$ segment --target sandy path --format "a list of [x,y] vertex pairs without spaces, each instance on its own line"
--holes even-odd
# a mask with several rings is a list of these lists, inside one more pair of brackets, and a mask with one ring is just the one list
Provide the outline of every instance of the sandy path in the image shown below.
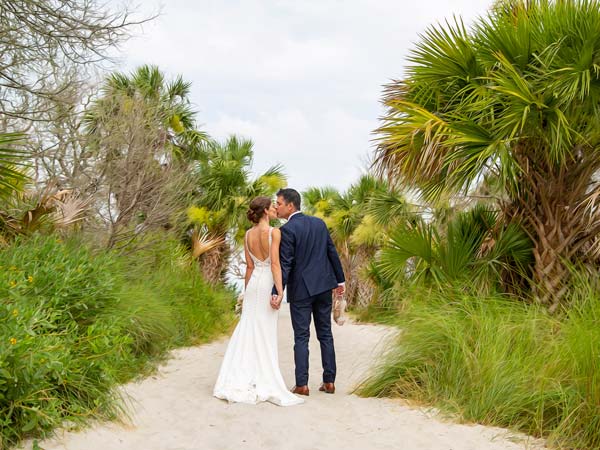
[[[116,449],[139,450],[210,450],[251,449],[319,450],[332,449],[355,450],[376,449],[479,450],[522,449],[529,448],[524,441],[518,443],[504,430],[480,426],[463,425],[444,422],[421,411],[403,406],[400,401],[381,399],[363,399],[347,393],[365,371],[392,331],[380,326],[347,324],[342,327],[334,326],[338,364],[337,394],[329,395],[318,392],[320,377],[320,357],[316,340],[311,341],[311,394],[304,405],[282,408],[268,403],[257,405],[230,404],[212,397],[212,390],[227,343],[226,339],[204,346],[182,349],[173,352],[173,357],[156,375],[137,383],[126,385],[124,389],[131,398],[132,423],[125,425],[111,423],[98,425],[82,432],[62,432],[57,438],[39,443],[46,450],[111,450]],[[279,348],[282,371],[288,385],[293,385],[292,335],[288,308],[284,304],[279,323]]]

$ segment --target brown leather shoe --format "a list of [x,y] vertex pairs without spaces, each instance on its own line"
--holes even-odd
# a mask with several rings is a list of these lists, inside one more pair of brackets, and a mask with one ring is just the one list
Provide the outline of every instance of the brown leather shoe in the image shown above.
[[322,383],[319,389],[319,390],[328,394],[334,394],[335,392],[335,387],[334,383]]
[[305,386],[294,386],[291,390],[292,393],[300,395],[309,396],[309,389],[307,385],[303,385]]

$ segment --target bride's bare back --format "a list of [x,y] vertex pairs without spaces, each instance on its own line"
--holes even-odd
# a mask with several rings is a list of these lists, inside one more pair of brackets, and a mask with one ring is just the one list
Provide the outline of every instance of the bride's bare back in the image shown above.
[[270,256],[270,244],[269,239],[270,227],[262,227],[257,225],[250,229],[247,234],[246,240],[246,244],[251,254],[256,258],[262,261],[266,261]]

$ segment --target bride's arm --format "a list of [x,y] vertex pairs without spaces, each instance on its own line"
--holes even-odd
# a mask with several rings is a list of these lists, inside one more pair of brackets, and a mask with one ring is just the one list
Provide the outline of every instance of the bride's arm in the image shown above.
[[281,296],[283,295],[283,290],[282,273],[280,261],[280,256],[279,251],[281,239],[281,231],[275,227],[272,232],[271,258],[271,269],[273,276],[275,287],[278,295]]
[[245,241],[244,245],[245,255],[246,266],[245,277],[245,288],[246,288],[251,277],[252,273],[254,269],[254,263],[250,255],[247,247],[247,243]]

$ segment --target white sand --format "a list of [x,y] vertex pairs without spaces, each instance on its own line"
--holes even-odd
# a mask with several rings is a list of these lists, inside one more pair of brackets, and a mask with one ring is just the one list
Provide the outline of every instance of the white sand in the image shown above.
[[[318,392],[321,371],[318,344],[313,333],[311,347],[310,395],[304,405],[283,408],[267,403],[256,405],[230,404],[212,397],[212,390],[227,343],[227,339],[207,345],[174,351],[171,359],[156,375],[142,381],[124,386],[124,390],[131,398],[131,424],[102,423],[81,432],[60,432],[57,438],[40,442],[40,446],[46,450],[68,449],[73,450],[196,450],[265,449],[301,450],[318,449],[368,450],[373,449],[482,450],[538,448],[522,436],[516,437],[503,429],[449,423],[422,410],[406,407],[398,400],[362,398],[347,393],[364,373],[393,331],[381,326],[347,324],[342,327],[333,324],[336,345],[338,368],[337,392],[334,396]],[[279,349],[282,372],[288,385],[293,385],[292,333],[288,307],[283,305],[279,323]]]

